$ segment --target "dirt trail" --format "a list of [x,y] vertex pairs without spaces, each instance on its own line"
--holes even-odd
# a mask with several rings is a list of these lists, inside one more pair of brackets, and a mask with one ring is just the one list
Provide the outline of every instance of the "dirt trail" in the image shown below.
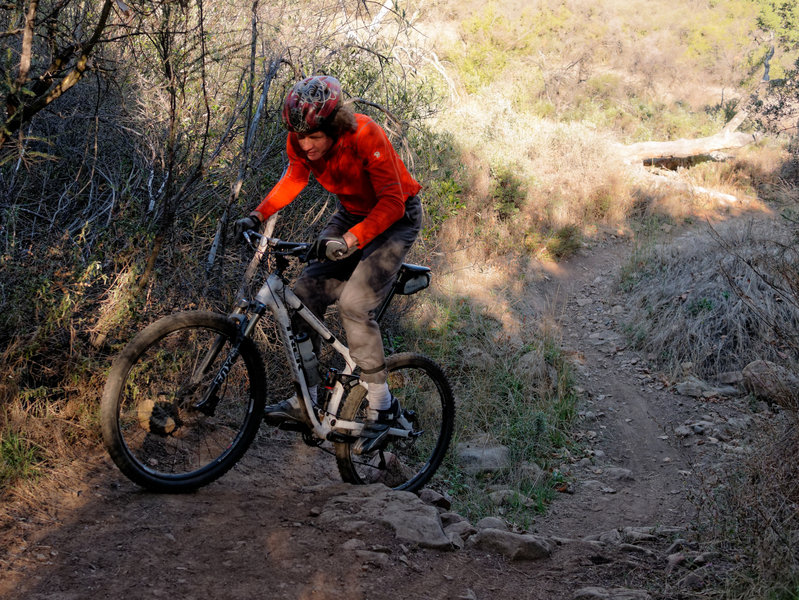
[[694,509],[686,503],[685,480],[694,457],[689,450],[676,444],[673,429],[685,419],[684,408],[678,408],[676,395],[651,373],[644,357],[627,349],[619,328],[624,311],[621,299],[615,293],[617,271],[628,251],[626,243],[611,241],[600,244],[551,279],[542,289],[559,318],[558,323],[564,335],[563,346],[577,356],[579,385],[584,391],[582,428],[589,447],[598,451],[589,464],[572,466],[585,489],[586,482],[597,481],[592,493],[584,493],[570,501],[556,503],[548,518],[542,521],[541,529],[556,534],[577,536],[624,526],[685,525]]
[[[551,558],[529,562],[510,562],[497,555],[471,548],[450,552],[413,547],[399,541],[387,526],[363,522],[348,532],[315,518],[327,499],[341,491],[334,460],[285,434],[265,432],[237,468],[219,481],[193,494],[173,496],[146,494],[126,480],[99,450],[71,468],[73,473],[46,486],[40,497],[12,508],[13,520],[0,528],[0,597],[57,600],[80,598],[390,598],[495,598],[501,594],[516,598],[570,599],[584,586],[650,587],[663,577],[662,550],[670,540],[653,541],[646,554],[611,545],[599,546],[585,542],[558,543]],[[577,540],[632,526],[686,526],[693,509],[686,501],[689,449],[677,447],[670,430],[685,419],[676,410],[676,396],[645,371],[645,358],[622,349],[622,338],[614,333],[613,273],[629,251],[624,243],[613,242],[585,251],[546,283],[534,286],[543,304],[556,308],[566,348],[573,351],[579,362],[578,380],[585,396],[582,431],[594,456],[566,465],[575,483],[573,493],[560,494],[549,514],[536,520],[537,534]],[[342,545],[352,539],[361,539],[372,553],[370,560]]]

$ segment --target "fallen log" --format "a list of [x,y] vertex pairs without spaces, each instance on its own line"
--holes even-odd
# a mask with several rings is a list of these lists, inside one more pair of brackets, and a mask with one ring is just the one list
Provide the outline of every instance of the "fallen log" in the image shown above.
[[748,115],[748,111],[739,111],[722,131],[712,136],[692,139],[683,139],[661,142],[643,142],[627,145],[617,145],[616,150],[626,164],[653,162],[671,159],[687,158],[705,155],[711,155],[716,151],[742,147],[757,141],[762,137],[760,133],[751,133],[737,132],[738,128]]

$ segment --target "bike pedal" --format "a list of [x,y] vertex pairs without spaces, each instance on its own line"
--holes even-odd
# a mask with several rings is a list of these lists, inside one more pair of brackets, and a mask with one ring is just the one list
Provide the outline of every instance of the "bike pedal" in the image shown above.
[[336,443],[352,443],[359,439],[358,436],[354,436],[336,431],[332,431],[327,434],[326,439],[331,442]]
[[305,423],[297,421],[290,420],[286,420],[276,426],[278,429],[286,431],[295,432],[305,432],[310,430],[309,426]]

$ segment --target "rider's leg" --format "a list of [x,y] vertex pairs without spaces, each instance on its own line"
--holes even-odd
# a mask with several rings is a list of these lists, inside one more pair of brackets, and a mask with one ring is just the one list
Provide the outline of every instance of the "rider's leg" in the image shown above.
[[386,382],[387,376],[381,332],[375,318],[377,310],[393,284],[404,259],[419,231],[421,219],[421,210],[418,198],[408,200],[405,216],[366,246],[358,263],[342,291],[338,302],[340,318],[345,329],[351,356],[361,370],[361,378],[367,385],[368,412],[361,439],[352,447],[356,453],[367,453],[380,446],[399,415],[400,409],[397,399],[391,395]]
[[[377,310],[393,284],[404,259],[418,234],[421,222],[421,209],[418,197],[408,199],[404,216],[368,244],[363,251],[339,298],[339,314],[346,333],[351,356],[361,369],[361,379],[367,383],[370,389],[384,387],[387,379],[381,331],[375,319]],[[370,396],[370,406],[377,410],[387,408],[379,392]]]

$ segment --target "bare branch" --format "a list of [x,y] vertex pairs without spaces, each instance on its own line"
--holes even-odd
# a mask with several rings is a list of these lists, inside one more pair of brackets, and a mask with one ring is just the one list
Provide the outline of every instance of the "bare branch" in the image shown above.
[[26,18],[23,36],[22,47],[18,77],[15,82],[15,91],[20,90],[27,80],[28,73],[30,68],[32,53],[32,45],[36,12],[38,7],[38,0],[31,0]]
[[[45,94],[44,91],[31,102],[22,106],[9,115],[0,132],[0,147],[4,144],[13,133],[45,107],[51,103],[76,84],[89,68],[89,58],[106,26],[109,14],[113,4],[112,0],[104,0],[97,24],[90,39],[82,46],[81,53],[73,69],[53,88]],[[23,49],[23,61],[21,61],[19,82],[24,69],[26,80],[28,68],[23,63],[25,59]],[[31,8],[37,3],[32,1]]]

